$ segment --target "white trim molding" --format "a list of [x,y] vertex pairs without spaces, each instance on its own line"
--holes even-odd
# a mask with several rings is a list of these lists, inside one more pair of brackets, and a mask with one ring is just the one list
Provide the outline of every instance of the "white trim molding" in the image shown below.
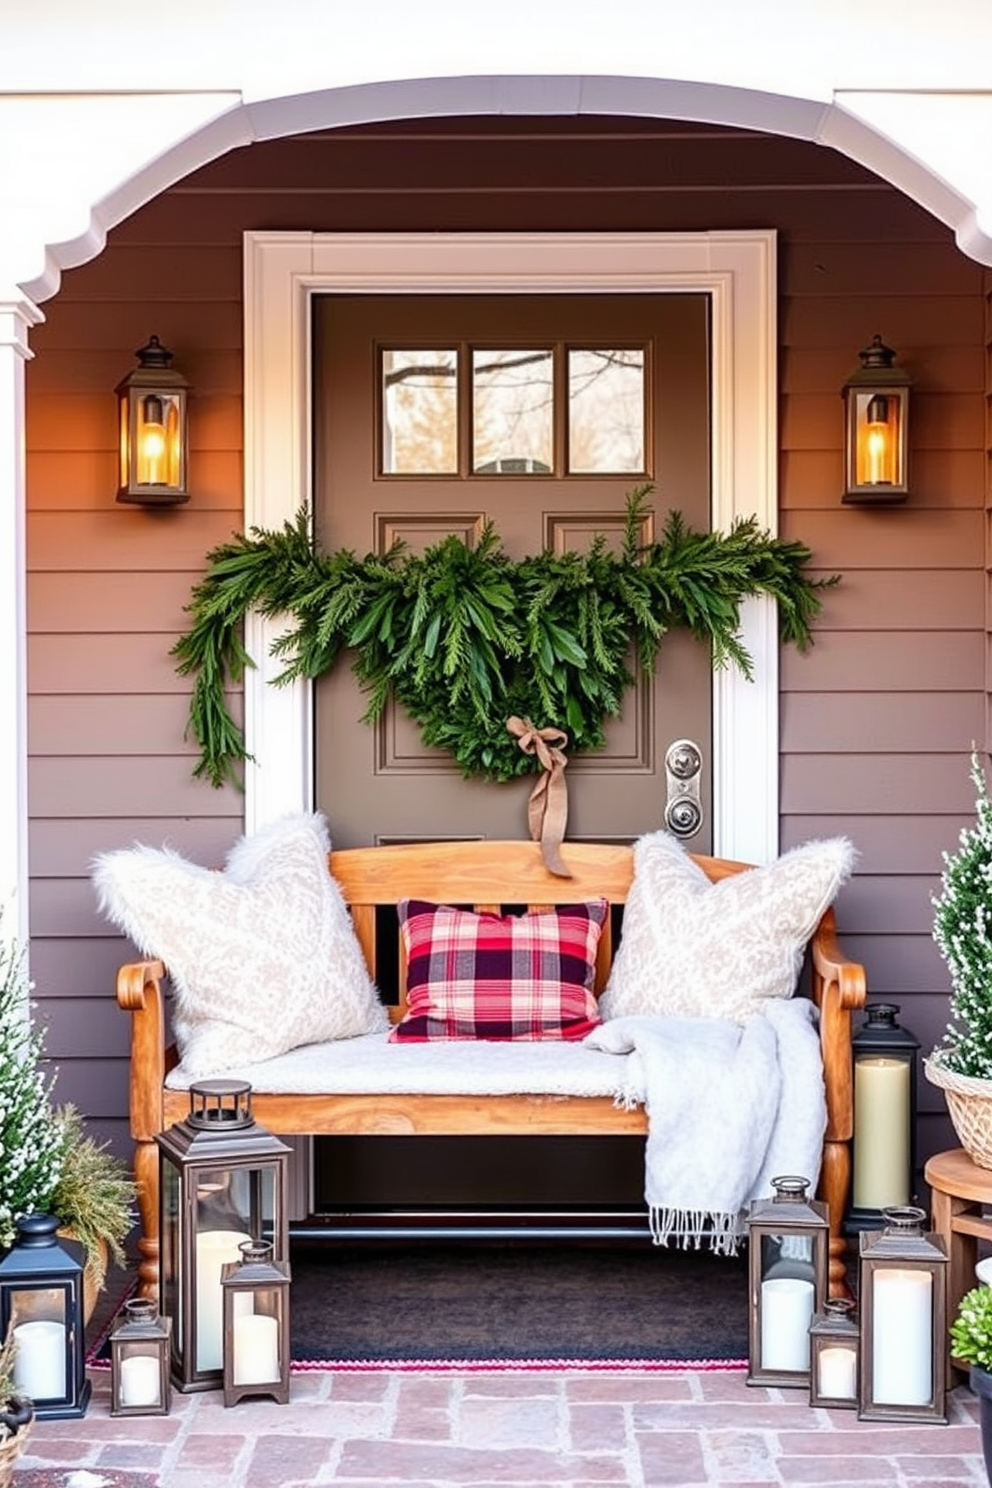
[[[711,304],[713,525],[724,530],[736,519],[754,516],[769,533],[777,531],[776,324],[776,242],[774,230],[680,234],[321,234],[254,231],[245,235],[245,527],[278,528],[311,499],[310,300],[317,293],[706,293]],[[778,850],[778,634],[773,602],[753,599],[744,613],[743,637],[755,663],[752,682],[729,669],[714,675],[714,852],[748,861],[769,862]],[[246,769],[246,830],[250,832],[281,814],[313,808],[312,688],[304,684],[272,688],[269,652],[279,624],[253,617],[246,641],[258,668],[245,676],[246,743],[252,758]]]

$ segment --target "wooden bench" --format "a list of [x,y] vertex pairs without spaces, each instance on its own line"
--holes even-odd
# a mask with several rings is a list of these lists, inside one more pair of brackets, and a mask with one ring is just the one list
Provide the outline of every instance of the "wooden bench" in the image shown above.
[[[567,843],[562,854],[574,877],[554,877],[545,868],[538,845],[524,841],[465,841],[352,849],[332,852],[328,863],[352,911],[354,925],[372,975],[376,977],[376,913],[407,896],[490,909],[502,906],[538,907],[599,897],[623,906],[632,877],[632,848],[620,845]],[[646,1134],[645,1109],[622,1109],[609,1097],[513,1095],[477,1096],[406,1094],[272,1094],[253,1083],[252,1100],[256,1119],[272,1132],[286,1136],[348,1135],[603,1136]],[[117,1003],[131,1015],[130,1117],[141,1224],[139,1276],[142,1291],[155,1296],[158,1282],[159,1175],[156,1135],[189,1113],[188,1091],[168,1088],[165,1079],[179,1057],[167,1042],[162,962],[147,960],[122,966],[117,979]],[[831,1291],[843,1290],[845,1242],[840,1231],[850,1184],[853,1114],[851,1012],[865,1005],[866,987],[863,966],[846,960],[836,939],[833,910],[825,912],[809,946],[810,994],[817,1005],[828,1116],[818,1194],[830,1205]],[[603,990],[612,960],[613,940],[609,917],[599,944],[596,991]],[[714,882],[749,865],[697,855],[696,860]],[[401,966],[399,1004],[389,1010],[394,1022],[403,1015]]]

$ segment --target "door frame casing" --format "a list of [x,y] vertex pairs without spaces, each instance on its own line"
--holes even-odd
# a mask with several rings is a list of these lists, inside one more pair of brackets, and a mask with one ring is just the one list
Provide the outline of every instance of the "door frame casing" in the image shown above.
[[[426,294],[705,293],[710,303],[712,374],[712,526],[721,531],[752,515],[769,534],[777,531],[776,314],[776,233],[771,230],[674,234],[328,234],[250,231],[244,235],[245,528],[280,529],[305,503],[312,508],[312,419],[311,298],[320,293]],[[742,611],[742,637],[754,661],[753,681],[729,667],[713,673],[713,851],[718,855],[764,864],[778,852],[778,630],[775,604],[767,598],[747,600]],[[253,614],[246,621],[246,645],[257,666],[245,675],[245,830],[249,833],[284,814],[314,809],[312,684],[270,685],[280,668],[269,653],[282,624]]]

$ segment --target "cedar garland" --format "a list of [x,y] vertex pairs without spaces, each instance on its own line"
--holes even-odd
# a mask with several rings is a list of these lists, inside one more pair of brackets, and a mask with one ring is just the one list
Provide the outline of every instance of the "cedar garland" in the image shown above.
[[172,649],[179,675],[194,677],[188,727],[202,751],[194,773],[215,786],[239,782],[238,765],[247,758],[243,737],[228,708],[226,692],[253,663],[244,646],[242,628],[246,614],[287,615],[296,623],[272,648],[286,665],[276,683],[321,676],[346,652],[368,699],[364,722],[375,722],[391,695],[419,727],[424,744],[448,750],[465,776],[504,782],[536,768],[505,729],[512,714],[569,731],[573,751],[602,749],[606,722],[619,714],[636,666],[652,671],[665,633],[682,627],[709,646],[714,669],[732,663],[750,678],[753,664],[739,637],[740,607],[746,598],[764,593],[777,601],[781,639],[806,651],[823,589],[838,577],[812,580],[804,571],[811,554],[803,544],[773,538],[752,519],[738,519],[727,533],[692,531],[677,510],[668,514],[660,540],[640,542],[650,485],[628,495],[623,540],[616,554],[599,535],[585,552],[510,559],[490,522],[473,548],[451,535],[418,555],[399,543],[383,555],[315,551],[306,507],[279,532],[253,528],[208,553],[208,570],[192,591],[189,628]]

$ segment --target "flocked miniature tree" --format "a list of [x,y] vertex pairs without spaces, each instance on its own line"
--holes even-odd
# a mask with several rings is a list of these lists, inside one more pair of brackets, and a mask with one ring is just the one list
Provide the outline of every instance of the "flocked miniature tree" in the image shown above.
[[23,952],[0,935],[0,1246],[10,1246],[16,1234],[16,1220],[27,1213],[48,1211],[62,1168],[63,1137],[50,1101],[54,1075],[42,1069],[43,1034],[30,1023],[29,986],[25,975]]
[[960,846],[954,854],[945,853],[941,893],[933,898],[934,913],[933,936],[951,972],[951,1017],[939,1056],[945,1068],[967,1076],[992,1080],[992,800],[977,751],[971,755],[971,777],[976,789],[976,820],[960,832]]

